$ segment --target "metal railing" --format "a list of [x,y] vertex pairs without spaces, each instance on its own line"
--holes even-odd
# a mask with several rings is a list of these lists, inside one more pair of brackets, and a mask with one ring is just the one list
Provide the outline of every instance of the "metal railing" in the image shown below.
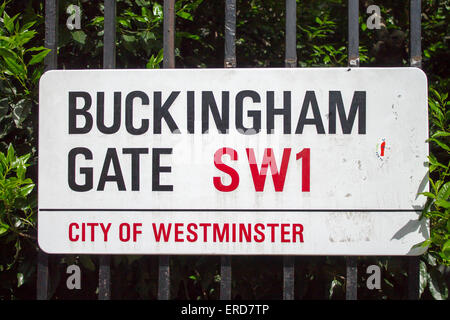
[[[57,0],[45,0],[45,47],[51,49],[50,53],[45,57],[45,71],[57,69],[58,9]],[[116,57],[115,50],[116,0],[104,0],[104,32],[103,69],[114,69]],[[174,0],[164,0],[163,47],[164,51],[163,68],[175,68],[175,50],[174,46],[175,32],[175,17]],[[225,0],[225,44],[224,67],[229,68],[236,67],[236,0]],[[359,0],[348,0],[348,67],[359,67]],[[421,0],[410,0],[410,66],[421,68]],[[295,0],[286,0],[286,34],[285,67],[297,67],[296,42],[296,28],[297,24]],[[98,300],[107,300],[111,298],[110,255],[99,255],[99,281]],[[49,277],[48,256],[40,250],[38,255],[37,270],[37,300],[48,300],[48,283]],[[162,254],[159,258],[158,300],[170,300],[170,257]],[[294,300],[294,273],[295,267],[294,256],[284,256],[283,261],[283,300]],[[220,300],[231,300],[231,281],[232,277],[231,256],[220,256],[220,263],[221,280],[220,285]],[[346,300],[357,300],[357,256],[347,256],[346,261]],[[419,298],[419,257],[405,257],[408,261],[408,299],[415,300]]]

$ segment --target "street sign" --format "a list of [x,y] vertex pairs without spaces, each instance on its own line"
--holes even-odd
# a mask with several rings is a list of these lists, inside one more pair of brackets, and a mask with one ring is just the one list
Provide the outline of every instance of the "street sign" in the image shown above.
[[411,247],[429,236],[428,220],[418,220],[426,198],[417,194],[428,189],[426,160],[428,153],[427,80],[423,72],[416,68],[359,68],[265,69],[86,70],[47,71],[40,80],[39,145],[39,194],[38,237],[40,248],[49,253],[137,254],[380,255],[418,255],[425,249]]

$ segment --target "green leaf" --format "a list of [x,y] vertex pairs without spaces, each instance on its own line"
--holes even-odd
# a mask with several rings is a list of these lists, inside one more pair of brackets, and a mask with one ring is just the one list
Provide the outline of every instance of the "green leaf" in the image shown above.
[[23,285],[24,281],[24,277],[23,273],[18,272],[16,275],[17,277],[17,287],[19,287]]
[[21,100],[16,103],[16,104],[12,105],[13,109],[13,119],[15,124],[17,128],[21,128],[23,121],[27,118],[31,111],[31,101],[30,101],[26,99],[21,99]]
[[412,246],[414,247],[411,248],[423,248],[427,247],[432,243],[431,239],[427,239],[423,241]]
[[200,36],[193,34],[192,34],[188,32],[177,32],[177,35],[181,37],[187,38],[195,40],[200,40]]
[[91,22],[92,25],[96,25],[96,24],[98,25],[103,24],[104,20],[104,17],[102,16],[100,17],[95,17]]
[[34,184],[30,184],[30,185],[25,186],[21,188],[20,187],[20,191],[19,193],[22,197],[26,197],[29,193],[30,194],[33,189],[35,185]]
[[329,293],[328,298],[329,299],[331,299],[333,295],[335,287],[336,287],[340,285],[341,285],[339,281],[337,279],[333,279],[330,285]]
[[429,276],[427,270],[425,262],[421,261],[420,260],[419,271],[419,297],[421,296],[425,289],[429,280]]
[[440,207],[447,209],[450,208],[450,202],[449,202],[445,200],[439,199],[435,201],[435,204]]
[[15,47],[19,48],[23,46],[27,43],[35,36],[37,32],[33,30],[28,30],[30,31],[25,31],[16,35],[14,39],[15,41],[14,40]]
[[87,37],[86,33],[85,33],[82,31],[79,30],[71,32],[72,38],[74,41],[83,45],[84,45]]
[[147,30],[143,32],[142,37],[145,41],[152,40],[156,40],[156,37],[154,33],[150,31]]
[[136,41],[136,40],[135,36],[131,35],[124,35],[122,36],[124,40],[124,41],[128,42],[132,42]]
[[3,15],[6,4],[5,0],[2,5],[0,7],[0,16],[2,16]]
[[6,159],[8,163],[12,163],[15,157],[15,152],[14,148],[12,144],[9,144],[8,148],[7,153]]
[[450,196],[450,181],[446,183],[440,188],[440,189],[437,195],[437,199],[442,200],[447,200]]
[[7,114],[9,110],[9,101],[8,97],[5,97],[0,99],[0,118],[2,118],[7,115]]
[[438,161],[434,155],[432,154],[431,153],[428,157],[430,164],[432,164],[432,165],[441,167],[445,169],[447,169],[447,167]]
[[132,26],[131,27],[131,22],[127,19],[121,17],[120,16],[117,20],[118,23],[123,26],[127,28],[131,28]]
[[22,64],[18,63],[16,59],[11,58],[7,57],[4,56],[3,58],[10,73],[18,77],[22,77],[25,73],[25,68]]
[[38,22],[36,21],[31,21],[29,22],[24,24],[20,29],[20,33],[21,33],[28,30],[30,28],[35,24]]
[[425,195],[427,197],[435,199],[436,197],[433,193],[429,192],[421,192],[423,193],[419,193],[419,195]]
[[51,50],[50,49],[46,49],[37,54],[32,56],[31,60],[29,61],[29,65],[33,65],[41,62],[45,57]]
[[8,231],[10,227],[9,226],[9,225],[2,223],[0,223],[0,236]]
[[163,59],[163,49],[161,49],[156,57],[153,55],[150,57],[146,65],[146,68],[151,69],[155,69],[159,68],[159,65],[160,63]]
[[178,11],[176,15],[183,19],[191,21],[193,21],[193,18],[191,14],[187,12],[182,11]]
[[432,141],[439,145],[440,147],[447,151],[450,151],[450,147],[448,145],[441,141],[433,138],[431,138],[427,140]]
[[15,15],[15,16],[11,18],[4,12],[4,26],[8,31],[9,33],[13,33],[14,29],[14,20],[21,14],[19,13]]
[[448,289],[446,284],[441,277],[439,272],[435,270],[431,270],[430,275],[430,277],[428,283],[430,292],[434,299],[439,300],[446,300],[448,297]]
[[443,137],[450,136],[450,132],[440,131],[436,131],[432,136],[432,138],[441,137]]
[[19,157],[20,161],[21,161],[25,164],[29,159],[31,157],[31,153],[28,153]]
[[13,60],[16,60],[17,58],[17,56],[15,52],[7,48],[3,47],[1,48],[0,49],[0,56],[9,58]]
[[[444,255],[445,255],[447,259],[450,259],[450,240],[447,240],[442,247],[442,251]],[[449,225],[450,220],[449,219],[448,223]],[[448,227],[450,226],[446,226]]]
[[2,171],[0,171],[0,172],[3,176],[3,171],[7,166],[7,162],[8,163],[7,159],[4,153],[2,152],[0,152],[0,164],[1,164],[0,168]]
[[24,167],[23,163],[19,163],[19,164],[16,169],[16,171],[18,179],[23,180],[25,176],[26,170],[25,165]]

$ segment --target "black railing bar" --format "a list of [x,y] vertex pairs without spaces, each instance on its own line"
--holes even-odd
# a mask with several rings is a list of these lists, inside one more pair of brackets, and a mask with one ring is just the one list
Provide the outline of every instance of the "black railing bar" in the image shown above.
[[220,272],[221,276],[220,287],[220,300],[231,300],[231,276],[232,278],[231,271],[231,256],[227,255],[223,256],[221,256],[220,263],[221,263]]
[[[349,0],[348,3],[348,67],[359,67],[360,63],[359,54],[359,0]],[[357,276],[358,272],[357,267],[357,256],[346,256],[346,300],[357,300]]]
[[98,300],[110,300],[111,298],[111,275],[110,260],[110,256],[108,255],[98,255],[99,263],[99,271],[98,294]]
[[114,69],[116,66],[116,44],[115,46],[116,38],[116,0],[105,0],[104,5],[104,35],[103,39],[104,43],[103,54],[103,69]]
[[[236,59],[236,48],[235,44],[236,40],[236,0],[225,0],[225,33],[224,56],[224,68],[235,68],[237,64]],[[221,256],[220,263],[220,273],[221,277],[220,286],[220,300],[231,300],[231,281],[232,275],[231,260],[231,256]]]
[[[57,69],[57,33],[58,9],[57,0],[45,0],[45,32],[44,47],[51,49],[51,50],[44,59],[44,71],[47,71]],[[48,262],[49,258],[48,255],[39,249],[37,261],[37,279],[36,296],[37,300],[48,300],[48,291],[49,275]]]
[[[296,12],[297,8],[295,0],[286,0],[285,5],[285,19],[286,17],[285,28],[286,35],[285,38],[285,67],[297,67],[296,39]],[[294,292],[295,262],[294,256],[283,256],[283,300],[294,300]]]
[[295,280],[294,282],[295,272],[295,257],[293,256],[284,256],[283,259],[283,300],[294,300],[294,286]]
[[411,0],[410,3],[410,66],[421,68],[422,66],[421,38],[421,0]]
[[224,64],[225,68],[232,68],[236,67],[236,49],[235,45],[236,37],[236,0],[226,0],[225,3],[225,51]]
[[296,39],[296,0],[286,0],[286,22],[285,53],[285,67],[297,67]]
[[[163,11],[163,68],[175,68],[175,0],[164,0]],[[170,300],[170,256],[166,255],[159,256],[158,277],[158,295],[157,293],[158,300]]]
[[[413,67],[422,68],[421,36],[421,0],[411,0],[410,3],[410,65]],[[413,300],[419,300],[419,285],[420,277],[419,264],[419,256],[413,256],[411,257],[407,257],[408,265],[408,299]]]
[[357,300],[357,276],[358,272],[357,267],[357,257],[355,256],[347,256],[346,259],[346,300]]
[[[104,44],[103,49],[103,69],[114,69],[116,66],[116,48],[115,44],[116,38],[116,0],[104,0],[104,35],[103,40]],[[99,255],[99,271],[98,294],[98,300],[111,300],[111,271],[110,262],[111,260],[109,255]]]
[[158,297],[157,295],[158,300],[169,300],[170,298],[170,264],[169,266],[170,260],[170,256],[168,255],[160,255],[159,257],[158,280]]
[[349,40],[348,47],[348,65],[351,67],[359,67],[360,62],[359,55],[359,5],[358,0],[348,0],[348,42]]
[[164,18],[163,27],[163,68],[175,68],[175,0],[164,0],[163,14]]

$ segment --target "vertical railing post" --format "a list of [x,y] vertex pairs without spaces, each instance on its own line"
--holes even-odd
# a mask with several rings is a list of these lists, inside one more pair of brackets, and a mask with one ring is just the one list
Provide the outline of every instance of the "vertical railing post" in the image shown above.
[[[45,71],[57,69],[57,44],[58,34],[57,30],[58,22],[58,5],[57,0],[45,0],[45,32],[44,47],[51,49],[51,50],[44,59]],[[49,273],[48,266],[48,255],[39,249],[37,263],[37,281],[36,296],[37,300],[48,300],[48,294]]]
[[283,259],[283,300],[294,300],[294,276],[295,274],[294,269],[295,265],[294,260],[294,256],[284,256]]
[[106,255],[100,255],[99,258],[99,283],[98,296],[98,300],[110,300],[111,296],[110,275],[111,274],[110,269],[110,256]]
[[47,300],[48,298],[48,274],[49,276],[48,269],[48,255],[41,250],[38,251],[37,272],[37,300]]
[[346,257],[346,300],[357,300],[357,257],[353,256],[350,256]]
[[170,268],[169,264],[170,258],[168,255],[162,255],[160,256],[159,257],[159,261],[158,284],[158,300],[169,300],[170,296]]
[[164,19],[163,26],[163,68],[175,68],[175,0],[164,0],[163,15]]
[[[359,67],[360,63],[359,56],[359,4],[358,0],[348,0],[348,66],[351,67]],[[357,300],[357,256],[347,256],[346,259],[346,300]]]
[[[175,68],[175,0],[164,0],[163,15],[164,18],[163,23],[163,68]],[[158,296],[158,300],[170,300],[170,257],[166,255],[159,256]]]
[[[224,68],[235,68],[237,64],[236,59],[236,50],[235,46],[236,34],[236,0],[225,0],[225,37],[224,60]],[[231,300],[231,279],[232,275],[231,264],[231,256],[221,256],[220,263],[221,267],[220,268],[221,279],[220,286],[220,300]]]
[[221,267],[220,271],[221,275],[220,290],[220,300],[231,300],[231,256],[221,256]]
[[421,38],[421,0],[411,0],[410,3],[410,66],[415,67],[422,68]]
[[104,37],[103,60],[103,69],[114,69],[116,66],[116,11],[116,0],[105,0],[104,5]]
[[[116,49],[115,45],[116,35],[116,0],[104,0],[104,36],[103,43],[104,41],[103,54],[103,69],[114,69],[116,66]],[[98,300],[111,300],[111,279],[110,256],[106,255],[99,255],[99,283]]]
[[285,48],[286,46],[285,53],[285,67],[297,67],[296,38],[296,0],[286,0],[286,29]]
[[[296,0],[286,0],[285,5],[286,19],[286,23],[285,27],[286,31],[285,44],[285,67],[297,67],[296,40]],[[295,265],[293,256],[283,256],[283,300],[294,300],[294,269]]]
[[[421,36],[421,0],[410,0],[410,65],[413,67],[422,68]],[[419,283],[420,279],[419,262],[419,257],[415,256],[407,257],[408,265],[408,299],[413,300],[419,300]]]
[[57,0],[45,0],[45,42],[44,46],[51,50],[44,59],[45,71],[57,69],[57,49],[58,29],[57,27],[58,23],[58,5]]
[[231,68],[236,67],[236,51],[235,47],[236,33],[236,0],[226,0],[225,3],[225,51],[224,64],[225,68]]
[[359,5],[358,0],[348,0],[348,43],[349,41],[348,48],[348,63],[349,67],[359,67],[359,9]]

